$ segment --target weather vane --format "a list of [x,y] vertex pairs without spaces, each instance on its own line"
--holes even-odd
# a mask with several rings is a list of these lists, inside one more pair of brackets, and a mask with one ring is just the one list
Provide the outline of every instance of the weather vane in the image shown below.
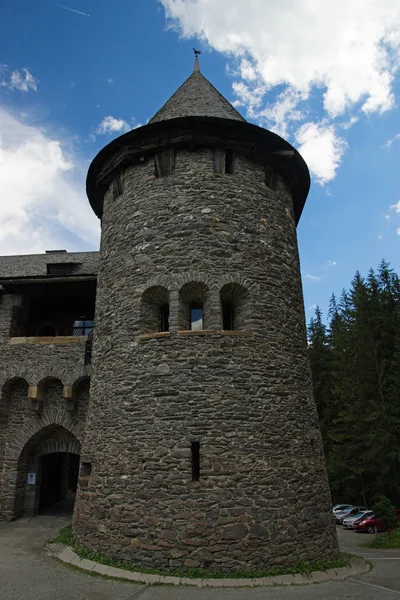
[[194,48],[193,49],[194,53],[196,58],[197,58],[197,56],[201,54],[201,51],[197,50]]

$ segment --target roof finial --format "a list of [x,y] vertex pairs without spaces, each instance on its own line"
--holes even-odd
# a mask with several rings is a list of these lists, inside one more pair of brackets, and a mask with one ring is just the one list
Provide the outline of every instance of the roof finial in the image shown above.
[[194,48],[193,49],[195,56],[195,60],[193,72],[200,72],[200,68],[198,56],[199,55],[201,54],[201,51],[199,51]]

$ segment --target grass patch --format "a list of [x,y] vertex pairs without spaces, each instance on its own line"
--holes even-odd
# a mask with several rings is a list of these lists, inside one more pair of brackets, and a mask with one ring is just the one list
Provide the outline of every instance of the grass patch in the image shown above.
[[314,571],[327,571],[328,569],[344,567],[348,566],[350,555],[343,553],[335,560],[327,561],[321,561],[313,563],[297,563],[290,567],[278,567],[272,566],[260,571],[252,571],[241,569],[235,571],[231,573],[217,572],[205,569],[195,568],[189,568],[185,570],[174,569],[170,571],[164,571],[156,569],[144,568],[131,563],[120,561],[110,558],[108,558],[79,546],[74,539],[71,526],[67,526],[62,529],[56,538],[51,541],[62,543],[71,547],[79,557],[87,559],[104,565],[127,570],[133,572],[169,576],[193,578],[249,578],[268,577],[292,574],[308,574]]
[[386,532],[375,536],[373,540],[361,544],[359,545],[368,548],[389,549],[393,549],[400,548],[400,528],[397,528],[390,533],[390,534]]

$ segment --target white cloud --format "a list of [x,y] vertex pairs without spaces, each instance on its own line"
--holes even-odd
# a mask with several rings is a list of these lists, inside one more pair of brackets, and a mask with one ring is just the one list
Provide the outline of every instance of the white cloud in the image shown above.
[[383,238],[383,235],[381,234],[380,234],[376,237],[380,240],[384,239]]
[[8,89],[12,91],[16,90],[24,92],[33,91],[37,91],[37,87],[40,81],[32,75],[26,68],[19,70],[15,70],[11,72],[11,74],[7,71],[7,67],[3,66],[2,73],[2,77],[0,82],[0,86]]
[[341,127],[346,130],[350,129],[353,125],[359,121],[359,117],[353,116],[349,119],[349,120],[341,124]]
[[131,128],[127,121],[122,119],[118,119],[110,115],[103,118],[103,119],[96,129],[96,134],[109,134],[121,132],[124,133],[130,131]]
[[312,281],[320,281],[320,278],[317,276],[310,274],[306,274],[305,273],[304,278],[309,280]]
[[[395,210],[396,213],[400,213],[400,200],[395,204],[391,205],[390,208],[391,210]],[[386,215],[387,220],[389,218],[391,217],[388,215]]]
[[347,144],[344,139],[337,136],[334,126],[324,123],[317,123],[309,122],[303,124],[296,133],[296,141],[299,146],[299,150],[318,182],[323,184],[334,178],[335,172],[339,165],[342,157],[346,150]]
[[398,140],[400,140],[400,133],[397,134],[388,140],[387,141],[383,146],[389,150],[391,148],[392,144]]
[[[324,121],[329,125],[338,117],[347,117],[342,126],[345,130],[352,126],[362,114],[381,113],[394,107],[393,78],[400,67],[400,4],[389,0],[333,0],[300,2],[296,0],[288,0],[284,3],[267,2],[262,0],[199,0],[161,0],[170,26],[175,28],[185,37],[197,37],[206,45],[228,57],[236,80],[233,85],[238,104],[246,108],[249,118],[286,136],[300,125],[302,120],[315,120],[306,109],[305,103],[321,103]],[[310,166],[320,184],[332,179],[343,155],[344,146],[330,130],[329,141],[331,165],[315,164],[316,150],[312,151],[314,162]],[[321,136],[316,136],[315,140],[320,148]],[[311,139],[307,146],[311,153]]]
[[99,237],[99,224],[85,196],[84,187],[85,172],[81,165],[83,161],[68,152],[62,142],[38,128],[21,123],[18,119],[3,108],[0,108],[0,176],[3,200],[0,204],[0,255],[41,252],[56,247],[64,247],[70,250],[87,249],[97,249]]
[[397,228],[397,235],[399,235],[400,237],[400,228]]
[[328,266],[331,267],[337,266],[337,262],[335,261],[328,260]]
[[113,79],[112,78],[108,78],[107,81],[108,83],[113,84]]

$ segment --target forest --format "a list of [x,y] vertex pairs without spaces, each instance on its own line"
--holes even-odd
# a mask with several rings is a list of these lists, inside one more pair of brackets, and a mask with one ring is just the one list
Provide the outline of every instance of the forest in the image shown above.
[[365,278],[356,272],[349,290],[344,290],[339,299],[332,295],[326,322],[318,307],[308,326],[308,338],[315,400],[317,405],[331,489],[334,502],[347,502],[371,506],[381,493],[387,496],[396,506],[400,507],[400,278],[383,260],[377,270],[370,270]]

